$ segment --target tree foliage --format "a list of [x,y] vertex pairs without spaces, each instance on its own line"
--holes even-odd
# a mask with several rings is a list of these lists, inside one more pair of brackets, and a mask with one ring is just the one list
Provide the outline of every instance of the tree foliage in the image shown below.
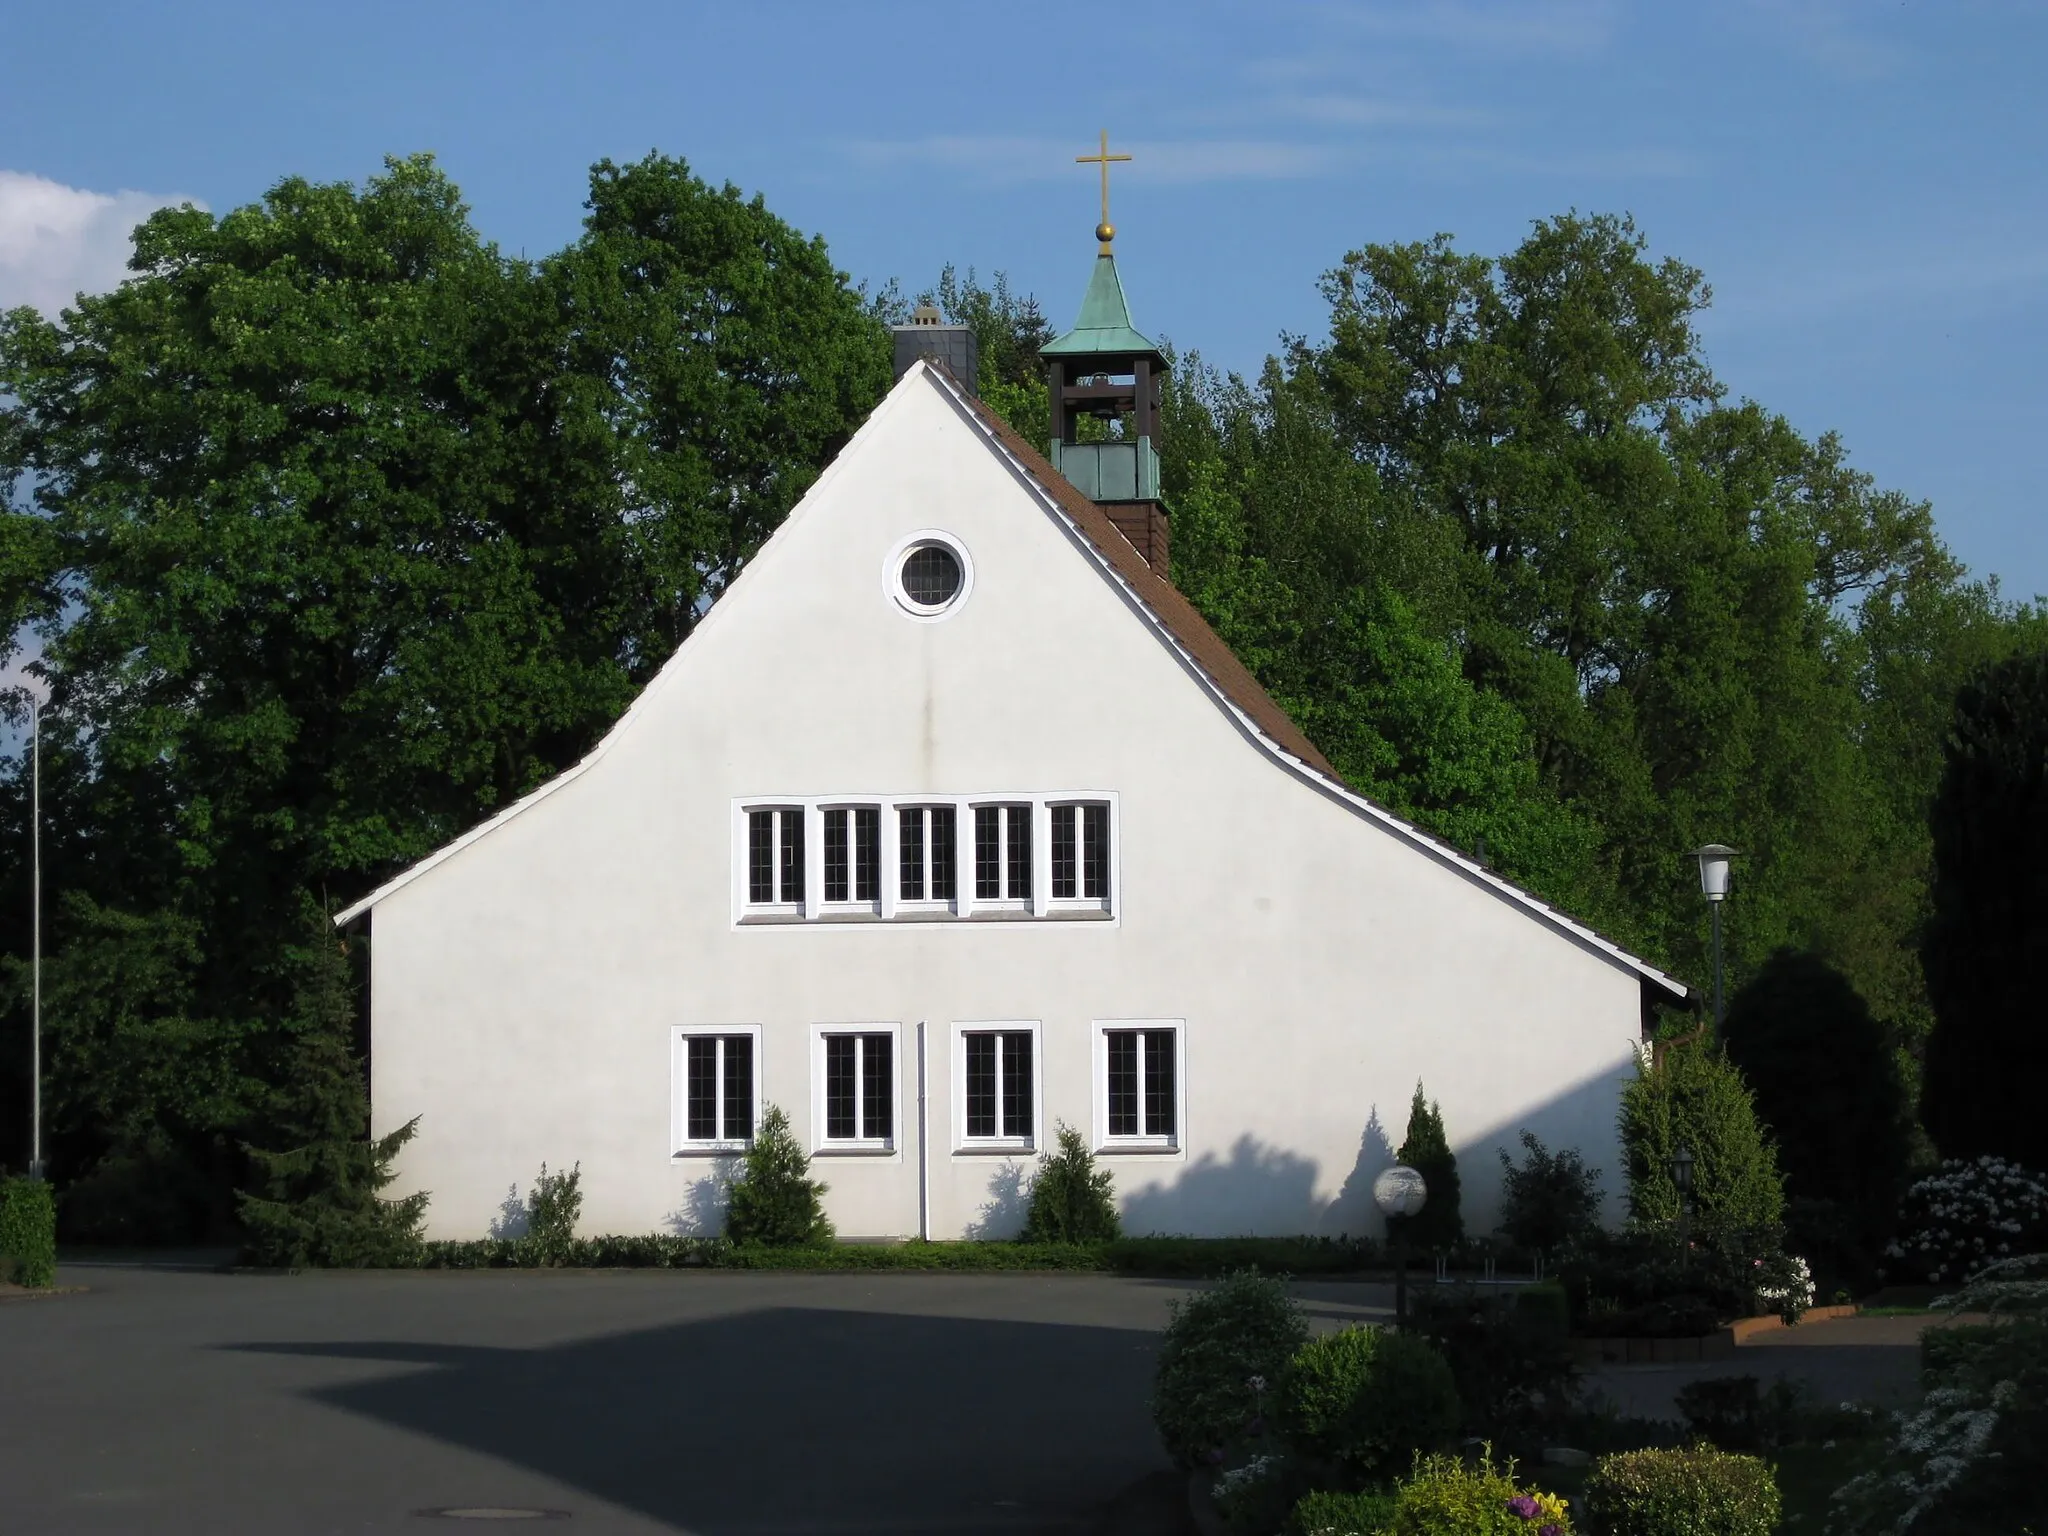
[[[576,760],[612,721],[776,524],[887,386],[887,338],[815,240],[673,159],[595,167],[583,237],[540,263],[511,260],[477,236],[455,187],[426,157],[393,161],[361,187],[284,179],[257,204],[217,216],[189,207],[160,211],[138,229],[132,278],[51,321],[20,309],[0,319],[0,609],[36,620],[52,701],[43,718],[47,881],[67,894],[51,925],[53,1166],[66,1181],[110,1168],[103,1188],[191,1187],[175,1238],[223,1222],[250,1148],[297,1155],[309,1106],[287,1102],[308,1070],[338,1091],[323,1120],[352,1115],[361,1071],[299,1062],[310,1038],[291,1025],[306,925]],[[25,821],[25,785],[8,784],[8,810]],[[353,1021],[334,1038],[359,1055]]]
[[730,1191],[725,1233],[735,1242],[789,1247],[828,1243],[834,1234],[820,1200],[829,1186],[809,1177],[809,1159],[793,1132],[787,1114],[779,1106],[768,1105]]
[[1820,957],[1785,949],[1767,960],[1753,979],[1730,1000],[1724,1028],[1725,1051],[1751,1090],[1758,1114],[1772,1134],[1787,1195],[1796,1201],[1824,1201],[1840,1208],[1861,1248],[1874,1255],[1889,1238],[1912,1158],[1911,1120],[1892,1039],[1842,973]]
[[1114,1239],[1121,1235],[1112,1172],[1098,1167],[1080,1131],[1061,1123],[1056,1132],[1058,1151],[1040,1156],[1032,1187],[1021,1241],[1073,1243]]
[[1459,1178],[1455,1156],[1450,1149],[1439,1105],[1425,1098],[1422,1083],[1417,1082],[1404,1139],[1396,1154],[1399,1161],[1423,1174],[1425,1193],[1424,1207],[1417,1215],[1387,1218],[1391,1235],[1403,1235],[1412,1244],[1428,1252],[1454,1248],[1464,1237]]
[[1669,1046],[1658,1058],[1643,1052],[1637,1076],[1624,1088],[1619,1129],[1627,1179],[1630,1220],[1639,1227],[1662,1228],[1677,1222],[1684,1206],[1672,1167],[1681,1146],[1693,1157],[1691,1207],[1698,1228],[1736,1233],[1773,1233],[1784,1217],[1784,1189],[1775,1153],[1741,1073],[1714,1041]]
[[2048,949],[2048,651],[2037,651],[1988,667],[1958,698],[1932,818],[1934,854],[1933,910],[1922,945],[1936,1025],[1928,1044],[1922,1111],[1928,1131],[1945,1157],[2001,1156],[2033,1168],[2048,1167],[2048,1124],[2036,1097],[2048,1063],[2048,1044],[2037,1021],[2031,981]]

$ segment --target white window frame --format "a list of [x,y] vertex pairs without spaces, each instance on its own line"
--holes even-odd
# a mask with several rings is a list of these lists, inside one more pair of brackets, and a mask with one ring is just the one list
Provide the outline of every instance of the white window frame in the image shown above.
[[[762,1027],[758,1024],[706,1024],[671,1026],[671,1125],[670,1148],[672,1158],[732,1155],[746,1151],[752,1142],[721,1137],[707,1140],[692,1140],[687,1133],[687,1043],[691,1038],[744,1036],[752,1039],[752,1100],[749,1123],[758,1131],[764,1102],[763,1085]],[[723,1074],[722,1063],[718,1071],[720,1095],[720,1129],[724,1123]]]
[[[905,1074],[899,1022],[816,1023],[811,1030],[811,1063],[812,1147],[815,1155],[875,1157],[901,1161]],[[885,1035],[890,1041],[891,1079],[890,1122],[884,1137],[830,1138],[827,1133],[827,1041],[834,1037],[856,1037]],[[856,1051],[858,1085],[865,1070]],[[860,1096],[856,1087],[857,1114]]]
[[[735,927],[903,921],[947,923],[1028,922],[1048,920],[1088,920],[1120,926],[1123,841],[1119,796],[1114,791],[1066,790],[1058,791],[1007,791],[971,794],[887,793],[741,797],[731,800],[733,837],[732,922]],[[1110,846],[1106,897],[1051,898],[1051,806],[1092,804],[1107,807]],[[976,898],[974,817],[978,807],[1028,805],[1032,829],[1032,895],[1029,900]],[[900,901],[899,814],[904,809],[952,808],[956,821],[955,897],[950,901]],[[750,902],[748,815],[758,810],[796,810],[804,817],[805,897],[801,904]],[[876,808],[879,816],[880,900],[824,902],[824,811]],[[1009,826],[1003,817],[1006,879]],[[849,858],[855,844],[849,828]]]
[[[1098,1155],[1132,1155],[1185,1157],[1187,1142],[1188,1031],[1185,1019],[1174,1018],[1100,1019],[1091,1024],[1093,1123],[1093,1146]],[[1169,1136],[1137,1135],[1109,1135],[1109,1107],[1108,1036],[1113,1032],[1171,1031],[1175,1038],[1175,1069],[1173,1099],[1175,1132]]]
[[[880,824],[894,816],[891,808],[874,799],[836,799],[819,801],[810,810],[807,821],[815,820],[817,829],[818,891],[817,910],[825,919],[870,918],[883,915],[892,856],[897,842]],[[847,862],[849,898],[842,899],[829,898],[825,886],[826,830],[828,816],[836,811],[847,816]],[[874,811],[878,817],[876,897],[865,900],[858,897],[858,835],[856,811]],[[809,826],[806,830],[807,884],[809,871]]]
[[[1035,1154],[1042,1144],[1049,1144],[1044,1117],[1044,1071],[1041,1022],[1034,1020],[982,1020],[954,1022],[951,1037],[951,1082],[953,1145],[955,1156]],[[1032,1078],[1031,1106],[1032,1130],[1029,1136],[970,1137],[967,1133],[967,1061],[966,1038],[972,1034],[1021,1034],[1029,1035]],[[999,1083],[998,1105],[1002,1094]]]
[[[883,837],[890,850],[885,896],[891,905],[890,916],[908,919],[957,917],[965,910],[966,902],[962,892],[961,813],[959,802],[944,798],[899,801],[883,813],[889,825]],[[933,840],[929,813],[937,808],[952,812],[954,823],[954,895],[949,898],[931,897]],[[924,844],[922,864],[923,884],[927,895],[922,898],[904,898],[901,893],[902,812],[917,812],[922,818]],[[971,849],[967,862],[971,866]]]
[[[1054,797],[1047,800],[1044,812],[1046,906],[1049,913],[1081,915],[1113,912],[1118,864],[1118,826],[1114,806],[1102,797]],[[1052,878],[1053,839],[1053,812],[1070,808],[1075,814],[1076,895],[1062,898],[1054,894]],[[1107,812],[1105,831],[1109,844],[1103,894],[1096,897],[1086,896],[1086,851],[1085,812],[1092,807],[1101,807]]]
[[[812,840],[823,824],[801,799],[788,797],[758,797],[746,802],[736,815],[734,898],[736,909],[756,921],[796,921],[814,912],[818,904],[812,888],[822,889],[821,847]],[[774,813],[770,879],[777,885],[776,900],[758,904],[751,898],[751,814],[757,812]],[[804,894],[795,902],[782,901],[779,886],[782,851],[785,845],[782,812],[800,816],[804,837]]]

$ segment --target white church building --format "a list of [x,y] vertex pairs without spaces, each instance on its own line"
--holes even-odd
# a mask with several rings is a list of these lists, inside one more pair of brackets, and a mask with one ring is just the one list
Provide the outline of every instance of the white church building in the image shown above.
[[[1170,583],[1154,439],[1162,356],[1131,324],[1106,240],[1076,329],[1047,349],[1055,442],[1050,462],[956,381],[975,378],[971,335],[936,323],[899,329],[897,385],[610,732],[583,761],[338,915],[371,924],[371,1090],[378,1135],[419,1117],[393,1193],[428,1190],[431,1236],[483,1236],[541,1165],[581,1165],[585,1232],[717,1231],[722,1184],[770,1103],[789,1113],[843,1237],[1012,1236],[1034,1164],[1062,1123],[1079,1129],[1113,1177],[1127,1232],[1206,1235],[1380,1232],[1369,1186],[1400,1140],[1415,1083],[1439,1100],[1463,1176],[1468,1230],[1494,1224],[1502,1148],[1524,1128],[1583,1153],[1620,1190],[1616,1105],[1652,1004],[1683,1002],[1684,986],[1350,790]],[[1122,424],[1111,442],[1079,441],[1088,416]]]

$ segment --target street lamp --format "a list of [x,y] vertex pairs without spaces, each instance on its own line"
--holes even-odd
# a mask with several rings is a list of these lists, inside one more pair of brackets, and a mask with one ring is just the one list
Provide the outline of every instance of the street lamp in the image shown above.
[[40,1052],[40,933],[41,893],[40,858],[40,760],[39,739],[40,701],[30,692],[32,772],[31,836],[32,842],[32,1023],[31,1037],[32,1131],[29,1178],[39,1181],[43,1179]]
[[1687,1145],[1681,1141],[1675,1149],[1670,1161],[1670,1174],[1679,1198],[1678,1232],[1682,1257],[1688,1246],[1690,1217],[1694,1184],[1694,1156]]
[[1694,856],[1698,862],[1702,892],[1709,904],[1712,917],[1712,936],[1714,965],[1713,1004],[1716,1036],[1720,1035],[1723,1018],[1723,976],[1721,906],[1729,893],[1730,860],[1738,855],[1737,850],[1721,844],[1709,844],[1694,850]]
[[1426,1204],[1427,1192],[1424,1176],[1413,1167],[1397,1164],[1383,1170],[1374,1180],[1373,1197],[1378,1208],[1386,1218],[1394,1248],[1396,1267],[1396,1289],[1395,1308],[1397,1325],[1405,1328],[1407,1317],[1406,1291],[1407,1242],[1405,1218],[1418,1214]]

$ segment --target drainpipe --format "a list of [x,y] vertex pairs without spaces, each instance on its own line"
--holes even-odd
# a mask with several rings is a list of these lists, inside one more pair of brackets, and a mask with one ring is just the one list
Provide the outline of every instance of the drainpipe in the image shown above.
[[917,1026],[918,1162],[919,1232],[921,1240],[931,1240],[929,1189],[927,1080],[927,1024],[921,1019]]

